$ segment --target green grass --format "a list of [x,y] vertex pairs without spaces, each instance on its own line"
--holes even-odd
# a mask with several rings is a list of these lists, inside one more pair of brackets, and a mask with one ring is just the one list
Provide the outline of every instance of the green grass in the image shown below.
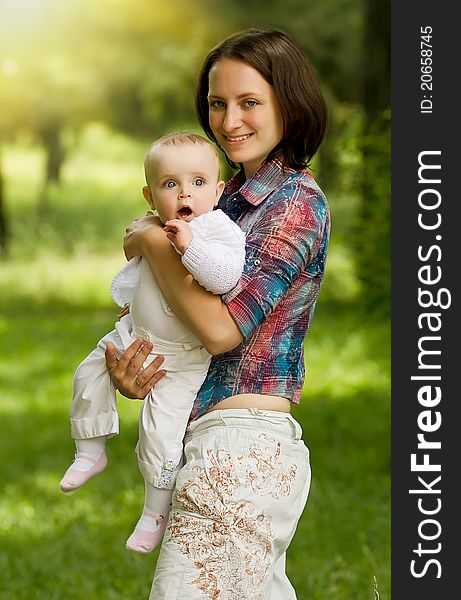
[[[123,546],[135,523],[143,500],[143,486],[134,455],[139,404],[120,397],[121,435],[109,442],[110,468],[76,493],[63,496],[57,486],[74,453],[68,423],[72,375],[76,365],[112,326],[116,310],[107,291],[113,273],[122,262],[121,240],[126,223],[145,209],[141,195],[143,146],[94,129],[73,149],[62,186],[52,190],[48,212],[38,216],[35,202],[40,189],[40,152],[24,146],[8,148],[5,157],[9,209],[14,235],[11,259],[0,264],[0,455],[2,492],[0,496],[0,600],[121,600],[147,598],[158,552],[144,556],[128,553]],[[350,254],[343,240],[347,238],[346,225],[337,224],[338,237],[333,239],[326,282],[306,344],[307,377],[301,405],[292,410],[304,429],[304,438],[311,450],[313,481],[309,500],[288,553],[288,572],[300,600],[378,600],[373,586],[377,586],[380,600],[390,600],[389,529],[390,514],[389,383],[389,324],[375,321],[361,313],[357,300],[358,287]],[[24,185],[23,172],[29,172],[29,186]]]

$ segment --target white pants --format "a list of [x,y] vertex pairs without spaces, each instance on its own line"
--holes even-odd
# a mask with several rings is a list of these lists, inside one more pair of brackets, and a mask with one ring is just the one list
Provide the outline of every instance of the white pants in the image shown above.
[[309,493],[311,474],[308,450],[301,439],[301,427],[290,414],[256,409],[228,409],[209,413],[190,424],[185,437],[185,463],[178,475],[166,533],[162,544],[149,600],[296,600],[296,594],[285,573],[285,553],[294,534]]
[[[139,424],[139,439],[136,449],[140,470],[147,482],[161,488],[172,489],[182,458],[183,440],[191,409],[197,393],[207,374],[210,356],[202,346],[192,348],[187,344],[175,344],[150,336],[150,340],[154,343],[153,354],[147,359],[146,364],[158,353],[166,356],[161,368],[166,370],[166,374],[146,397],[141,408]],[[110,437],[119,433],[119,421],[116,403],[116,391],[107,371],[104,352],[108,341],[114,343],[118,357],[138,337],[144,333],[132,327],[131,318],[128,314],[117,323],[114,330],[101,339],[95,350],[84,359],[75,372],[73,383],[73,397],[71,409],[71,434],[74,439],[86,439],[104,435]]]

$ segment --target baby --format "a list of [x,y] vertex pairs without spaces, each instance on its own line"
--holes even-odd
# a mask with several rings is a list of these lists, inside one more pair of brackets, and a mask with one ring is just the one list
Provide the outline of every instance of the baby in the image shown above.
[[[71,414],[71,434],[75,441],[77,451],[73,462],[60,482],[60,488],[64,493],[76,490],[92,477],[104,470],[108,462],[105,450],[106,440],[120,432],[116,401],[116,391],[107,372],[104,352],[107,342],[113,342],[119,356],[137,337],[154,343],[151,357],[160,354],[164,356],[162,368],[167,373],[145,397],[140,411],[139,436],[136,452],[140,469],[145,481],[145,501],[142,515],[126,544],[128,549],[144,553],[152,551],[159,543],[165,530],[176,476],[181,465],[183,440],[193,402],[206,376],[211,357],[198,338],[187,329],[172,312],[156,283],[147,262],[140,257],[129,261],[113,279],[111,290],[114,300],[121,306],[129,303],[129,314],[122,317],[115,327],[79,365],[74,375]],[[216,294],[224,294],[235,286],[242,273],[245,259],[245,235],[220,209],[214,210],[225,185],[219,178],[219,160],[213,145],[203,137],[185,131],[165,136],[153,143],[146,156],[144,165],[147,185],[143,189],[143,194],[152,210],[156,211],[172,244],[181,256],[182,263],[202,286]]]

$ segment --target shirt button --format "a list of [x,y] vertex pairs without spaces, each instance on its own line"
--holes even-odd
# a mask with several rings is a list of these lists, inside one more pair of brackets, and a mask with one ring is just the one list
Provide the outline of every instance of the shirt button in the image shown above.
[[259,265],[261,263],[260,259],[257,259],[254,261],[254,265]]
[[142,330],[142,339],[145,341],[150,341],[150,336],[148,332],[144,330]]
[[167,312],[172,313],[173,312],[171,308],[168,306],[167,307]]

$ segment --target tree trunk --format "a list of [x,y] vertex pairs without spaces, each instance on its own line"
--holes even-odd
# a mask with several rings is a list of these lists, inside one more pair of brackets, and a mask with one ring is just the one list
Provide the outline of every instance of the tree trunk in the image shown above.
[[4,186],[3,171],[2,172],[1,153],[0,156],[0,256],[5,259],[8,255],[9,230],[7,217],[5,205]]
[[61,138],[61,129],[59,123],[48,123],[41,129],[40,134],[46,153],[46,173],[43,188],[39,198],[39,211],[42,212],[48,208],[48,197],[49,187],[51,183],[59,184],[61,177],[61,170],[65,157],[65,153]]
[[358,271],[362,284],[364,302],[367,309],[388,312],[389,308],[390,273],[390,98],[390,9],[388,0],[367,0],[365,8],[363,104],[364,108],[364,129],[361,149],[363,160],[362,183],[362,203],[358,218],[358,225],[356,235],[356,254]]

